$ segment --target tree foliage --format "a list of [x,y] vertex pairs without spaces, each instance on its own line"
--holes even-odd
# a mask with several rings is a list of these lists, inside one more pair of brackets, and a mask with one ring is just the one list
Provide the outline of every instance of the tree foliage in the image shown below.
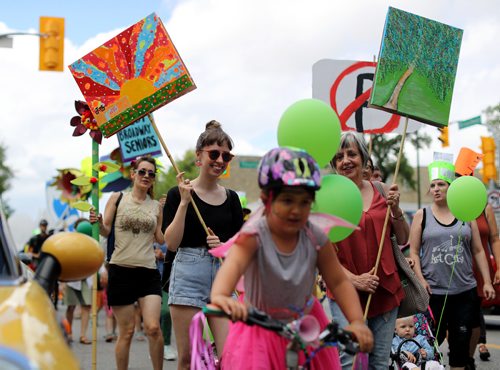
[[456,73],[458,56],[460,48],[462,33],[459,29],[406,12],[394,8],[390,8],[385,28],[382,51],[383,60],[379,64],[377,73],[380,73],[381,80],[392,79],[395,73],[404,73],[403,68],[413,66],[418,73],[427,78],[429,85],[439,100],[444,101],[448,93],[452,91]]
[[[166,173],[162,172],[159,176],[155,184],[155,197],[158,198],[167,193],[170,188],[177,185],[176,176],[178,175],[172,165]],[[180,171],[185,172],[184,177],[186,179],[193,179],[197,177],[199,173],[198,169],[195,164],[196,155],[194,150],[189,150],[184,154],[184,158],[175,162]]]
[[486,115],[486,124],[488,128],[488,129],[492,134],[496,140],[500,140],[500,103],[497,104],[493,106],[489,106],[484,112]]
[[[395,170],[400,146],[401,136],[377,135],[371,135],[372,145],[372,154],[371,156],[375,164],[380,168],[383,178],[386,179],[394,174]],[[414,173],[414,169],[410,164],[405,154],[403,152],[401,159],[397,183],[408,186],[412,189],[416,189],[416,183],[413,177]],[[432,140],[428,135],[417,134],[419,136],[408,134],[407,138],[414,147],[424,148],[429,146]]]
[[8,218],[13,211],[6,202],[3,198],[3,193],[7,191],[11,187],[10,181],[13,176],[13,171],[5,164],[6,158],[6,147],[0,142],[0,198],[2,198],[2,204],[4,208],[3,210]]

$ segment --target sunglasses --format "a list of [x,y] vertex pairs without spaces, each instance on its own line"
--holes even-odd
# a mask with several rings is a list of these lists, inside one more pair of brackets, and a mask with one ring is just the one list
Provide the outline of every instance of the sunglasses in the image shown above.
[[234,155],[229,152],[222,152],[218,150],[201,150],[207,152],[210,159],[214,161],[218,159],[221,155],[222,156],[222,160],[227,163],[231,161],[234,157]]
[[150,178],[154,179],[156,176],[155,172],[151,170],[146,171],[145,169],[138,169],[140,170],[136,170],[136,172],[139,176],[143,177],[147,174],[149,178]]

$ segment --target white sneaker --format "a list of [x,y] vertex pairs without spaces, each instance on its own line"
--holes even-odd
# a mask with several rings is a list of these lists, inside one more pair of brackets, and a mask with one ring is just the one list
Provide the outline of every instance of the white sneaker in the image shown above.
[[164,359],[168,361],[173,361],[177,360],[177,353],[175,349],[170,345],[166,345],[165,347],[164,345]]

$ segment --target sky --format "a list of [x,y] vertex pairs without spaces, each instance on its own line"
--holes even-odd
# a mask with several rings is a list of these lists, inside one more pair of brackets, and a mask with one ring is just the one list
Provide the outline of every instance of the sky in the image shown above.
[[[235,155],[260,155],[277,145],[277,128],[281,114],[293,103],[312,96],[312,65],[320,59],[371,60],[378,54],[387,10],[391,6],[459,28],[464,31],[450,115],[450,122],[467,119],[478,115],[486,108],[499,102],[497,88],[500,84],[500,49],[496,47],[500,38],[500,16],[494,0],[421,0],[417,1],[357,0],[307,0],[198,0],[100,1],[88,0],[84,2],[58,1],[17,0],[0,2],[0,34],[11,32],[38,32],[39,16],[65,17],[65,65],[69,65],[152,12],[158,13],[197,86],[195,90],[156,111],[154,117],[162,136],[174,158],[182,158],[185,151],[194,147],[196,140],[208,120],[217,119],[235,141]],[[38,38],[34,36],[15,36],[12,48],[0,48],[0,143],[7,147],[7,165],[14,170],[11,189],[2,196],[16,212],[9,220],[17,243],[26,241],[39,220],[46,212],[45,182],[57,175],[57,168],[80,167],[80,161],[91,154],[91,143],[88,134],[73,138],[69,120],[75,115],[74,100],[82,99],[81,93],[67,67],[63,72],[43,72],[38,70]],[[480,152],[480,136],[489,135],[485,127],[477,126],[459,131],[456,124],[450,123],[450,148],[441,149],[436,128],[424,124],[420,130],[435,138],[431,147],[420,154],[421,165],[431,163],[433,150],[456,154],[463,145]],[[106,154],[118,146],[117,138],[104,139],[99,154]],[[414,149],[406,144],[406,153],[415,165]],[[168,166],[169,160],[164,156],[161,161]]]

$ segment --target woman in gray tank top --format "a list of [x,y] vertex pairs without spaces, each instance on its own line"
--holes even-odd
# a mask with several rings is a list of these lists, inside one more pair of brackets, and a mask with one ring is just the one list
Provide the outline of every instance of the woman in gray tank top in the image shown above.
[[414,271],[431,295],[430,308],[436,320],[437,333],[435,333],[439,344],[443,342],[447,332],[450,352],[449,362],[451,369],[464,368],[469,362],[469,345],[472,328],[478,326],[479,301],[476,290],[476,283],[472,270],[472,259],[474,258],[485,282],[483,290],[486,298],[492,299],[495,294],[489,274],[485,255],[480,241],[478,229],[475,221],[468,223],[456,219],[448,207],[446,197],[448,189],[454,178],[454,170],[452,163],[442,162],[434,162],[429,166],[430,190],[433,201],[431,205],[417,211],[412,223],[410,233],[410,256],[415,262]]

